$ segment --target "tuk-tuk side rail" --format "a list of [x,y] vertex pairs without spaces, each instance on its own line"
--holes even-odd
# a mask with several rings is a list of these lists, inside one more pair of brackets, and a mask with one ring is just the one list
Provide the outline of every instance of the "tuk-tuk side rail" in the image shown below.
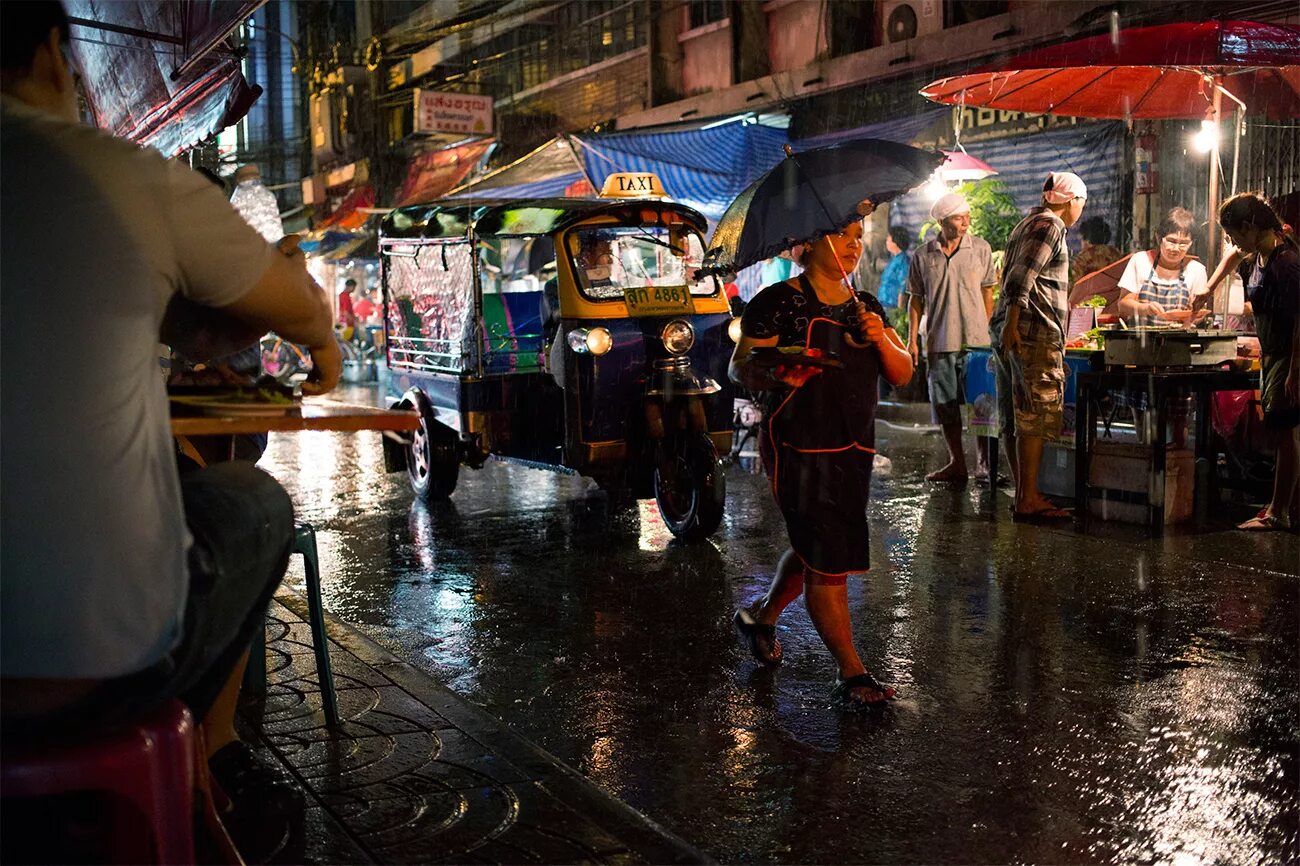
[[420,337],[395,336],[390,338],[389,344],[390,362],[392,366],[401,368],[458,374],[466,371],[469,367],[468,360],[462,351],[460,341],[454,340]]

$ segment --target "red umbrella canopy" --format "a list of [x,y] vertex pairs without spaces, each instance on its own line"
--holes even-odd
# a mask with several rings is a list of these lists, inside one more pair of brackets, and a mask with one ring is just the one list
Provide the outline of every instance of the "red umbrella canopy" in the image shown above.
[[1300,117],[1300,28],[1246,21],[1209,21],[1127,29],[1032,51],[965,75],[940,79],[923,88],[920,93],[933,101],[1035,113],[1110,119],[1145,118],[1159,119],[1204,118],[1212,102],[1214,81],[1246,105],[1247,112],[1279,119]]

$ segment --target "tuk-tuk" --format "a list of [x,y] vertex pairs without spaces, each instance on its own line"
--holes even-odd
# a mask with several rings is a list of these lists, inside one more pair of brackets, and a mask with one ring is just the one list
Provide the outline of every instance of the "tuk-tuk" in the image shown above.
[[703,258],[706,221],[696,210],[666,200],[654,175],[613,175],[601,199],[438,201],[393,210],[382,221],[380,243],[390,395],[396,407],[418,409],[423,424],[408,441],[385,439],[386,464],[391,472],[406,467],[417,496],[435,500],[451,496],[462,463],[478,469],[489,456],[592,477],[614,501],[655,497],[666,526],[678,537],[695,540],[711,534],[720,523],[725,499],[724,463],[732,437],[732,396],[726,373],[736,333],[725,292],[715,277],[694,278]]

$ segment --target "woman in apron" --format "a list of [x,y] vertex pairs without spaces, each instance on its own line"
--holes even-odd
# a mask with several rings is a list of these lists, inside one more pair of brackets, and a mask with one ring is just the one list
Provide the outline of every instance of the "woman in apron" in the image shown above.
[[[779,665],[783,650],[774,633],[777,620],[788,603],[804,594],[809,616],[838,666],[833,701],[853,709],[892,698],[894,690],[878,682],[864,667],[854,645],[847,596],[847,575],[869,570],[869,549],[866,513],[874,454],[874,422],[878,374],[897,387],[911,379],[912,361],[897,334],[883,323],[884,311],[872,295],[852,292],[845,275],[854,271],[862,252],[862,223],[856,220],[839,232],[805,245],[800,277],[765,287],[748,305],[742,319],[742,336],[732,360],[731,378],[745,388],[766,393],[762,447],[763,463],[786,524],[791,546],[781,559],[766,597],[736,612],[734,622],[756,659],[767,666]],[[801,346],[803,353],[779,352]]]
[[1123,291],[1118,303],[1119,313],[1127,318],[1136,318],[1140,324],[1150,324],[1162,321],[1187,321],[1192,317],[1193,301],[1207,291],[1208,276],[1204,264],[1188,256],[1193,243],[1192,233],[1196,220],[1189,211],[1181,207],[1172,209],[1156,229],[1156,249],[1139,252],[1131,256],[1118,284]]

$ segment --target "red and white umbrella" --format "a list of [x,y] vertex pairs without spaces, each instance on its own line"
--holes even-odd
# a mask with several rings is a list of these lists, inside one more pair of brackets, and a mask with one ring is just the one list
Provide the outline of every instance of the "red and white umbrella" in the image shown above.
[[919,91],[928,99],[945,104],[978,106],[1031,113],[1109,119],[1201,119],[1213,111],[1215,94],[1224,95],[1250,112],[1281,120],[1300,116],[1300,28],[1246,21],[1211,21],[1131,28],[1032,51],[969,73],[936,80]]
[[941,152],[948,158],[936,171],[940,179],[945,182],[960,182],[981,180],[999,173],[988,163],[970,155],[963,150]]

